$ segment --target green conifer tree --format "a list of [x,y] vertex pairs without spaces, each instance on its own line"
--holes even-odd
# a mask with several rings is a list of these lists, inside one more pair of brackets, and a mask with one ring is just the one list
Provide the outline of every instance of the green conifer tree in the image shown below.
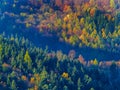
[[13,90],[17,90],[16,83],[14,79],[11,84],[11,89]]
[[26,51],[24,58],[25,63],[27,63],[27,66],[29,70],[32,69],[32,61],[28,51]]

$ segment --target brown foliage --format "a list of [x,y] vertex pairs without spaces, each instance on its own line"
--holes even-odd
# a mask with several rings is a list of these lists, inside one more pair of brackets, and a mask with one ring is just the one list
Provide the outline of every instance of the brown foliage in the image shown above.
[[94,16],[96,10],[97,9],[93,8],[91,9],[90,10],[90,15],[93,16]]

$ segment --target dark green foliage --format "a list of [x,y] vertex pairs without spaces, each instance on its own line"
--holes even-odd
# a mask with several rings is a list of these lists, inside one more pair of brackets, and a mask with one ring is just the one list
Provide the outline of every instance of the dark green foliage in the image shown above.
[[[0,76],[1,76],[0,80],[5,83],[6,87],[13,90],[21,89],[23,90],[33,88],[37,88],[41,90],[46,90],[50,89],[57,90],[89,90],[98,89],[106,90],[102,87],[107,87],[103,84],[104,82],[108,85],[110,84],[108,78],[108,74],[104,74],[104,72],[98,68],[98,66],[92,68],[94,69],[84,68],[81,64],[77,59],[72,59],[72,60],[67,56],[63,54],[62,53],[58,55],[58,53],[60,53],[60,51],[56,53],[54,52],[50,52],[47,50],[43,50],[40,48],[30,45],[32,46],[28,46],[29,41],[25,40],[24,39],[24,43],[25,44],[21,43],[23,39],[21,38],[17,39],[17,41],[9,39],[1,35],[2,40],[0,43],[3,47],[2,46],[3,51],[2,55],[3,57],[2,61],[3,61],[0,65],[2,69],[0,71]],[[115,76],[117,73],[118,75],[117,71],[114,71],[114,69],[117,70],[117,69],[114,64],[110,68],[110,73]],[[29,60],[31,64],[27,64],[29,63]],[[113,77],[110,78],[114,79]],[[110,85],[109,88],[111,87]],[[7,56],[6,54],[7,52]]]
[[[68,55],[63,54],[61,51],[52,52],[54,51],[48,51],[47,47],[43,50],[42,48],[34,46],[31,42],[23,37],[20,37],[12,35],[9,37],[5,37],[4,34],[0,36],[0,90],[5,90],[6,87],[9,90],[50,90],[111,90],[120,90],[119,84],[120,85],[119,67],[114,63],[109,68],[102,69],[99,65],[98,61],[95,59],[93,62],[93,66],[87,67],[84,66],[76,59],[75,52],[72,52]],[[13,30],[14,33],[17,32],[15,28],[17,28],[21,35],[25,32],[24,36],[30,36],[31,34],[29,30],[32,29],[39,30],[41,34],[47,35],[56,36],[63,41],[67,42],[74,46],[98,48],[107,50],[111,52],[120,52],[119,47],[120,39],[120,13],[116,13],[115,15],[109,15],[113,13],[111,12],[101,10],[97,6],[95,7],[92,6],[92,2],[88,7],[84,5],[89,0],[85,0],[84,4],[81,4],[80,8],[79,5],[74,5],[72,1],[67,4],[64,4],[63,0],[39,0],[40,1],[34,0],[30,0],[33,4],[28,5],[28,2],[24,2],[15,1],[11,0],[11,2],[7,2],[6,0],[2,0],[0,4],[0,11],[2,10],[3,14],[0,17],[1,21],[0,22],[0,26],[4,31],[4,24],[8,25],[5,29],[8,33]],[[115,7],[113,0],[110,0],[111,4],[110,6],[114,9]],[[7,13],[5,9],[10,4],[8,12]],[[8,19],[10,19],[10,26],[8,23],[4,23],[4,21],[9,22]],[[16,25],[13,24],[19,21]],[[9,12],[11,9],[13,13]],[[62,3],[58,4],[59,1]],[[80,9],[82,7],[83,10]],[[18,4],[24,4],[23,5]],[[72,0],[75,1],[77,0]]]
[[13,90],[17,90],[16,83],[14,79],[11,84],[11,89]]

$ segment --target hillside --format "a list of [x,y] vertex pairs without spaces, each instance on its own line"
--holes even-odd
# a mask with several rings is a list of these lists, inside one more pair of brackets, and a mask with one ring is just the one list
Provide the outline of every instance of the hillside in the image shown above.
[[22,37],[22,38],[15,37],[11,36],[9,39],[4,37],[4,35],[0,35],[0,89],[3,90],[52,90],[74,90],[101,90],[107,90],[112,89],[110,90],[120,89],[119,86],[119,67],[113,62],[111,66],[106,68],[100,68],[98,64],[100,63],[94,59],[92,64],[91,62],[91,66],[87,67],[82,65],[83,57],[79,57],[79,59],[73,58],[72,53],[70,57],[64,54],[60,51],[54,52],[48,51],[47,48],[44,50],[41,48],[36,47],[27,40]]
[[120,0],[1,0],[0,3],[0,90],[111,90],[119,90],[120,80],[120,44]]
[[[87,1],[82,4],[82,6],[76,5],[67,4],[62,4],[61,8],[60,10],[60,6],[56,6],[55,2],[50,1],[50,3],[39,1],[39,2],[34,0],[28,1],[24,1],[4,0],[6,1],[1,1],[1,8],[0,12],[1,12],[0,16],[1,16],[0,26],[1,30],[0,31],[1,33],[5,32],[6,35],[16,34],[19,36],[23,36],[31,41],[36,45],[45,48],[47,45],[50,50],[54,50],[54,51],[58,50],[62,50],[64,53],[68,54],[70,50],[75,50],[77,58],[81,53],[85,59],[88,60],[94,59],[96,58],[101,61],[102,60],[116,60],[120,59],[119,50],[120,50],[119,41],[120,43],[119,36],[119,11],[119,7],[114,8],[114,9],[106,7],[105,11],[102,10],[101,7],[98,7],[98,3],[96,7],[90,5],[90,2]],[[92,17],[90,13],[90,12],[92,8],[94,12]],[[65,11],[64,8],[66,8],[69,7],[70,11]],[[116,15],[112,13],[117,12]],[[99,56],[98,54],[94,54],[97,53],[100,52]],[[94,4],[95,4],[99,2],[95,2]],[[83,7],[87,9],[84,10]],[[34,37],[31,37],[31,33],[32,35]],[[86,3],[88,6],[86,7]],[[44,42],[41,41],[44,40]],[[81,9],[83,10],[82,12]],[[109,10],[106,9],[111,9]],[[109,53],[107,54],[104,53]],[[89,56],[87,55],[90,54]]]
[[[94,1],[94,0],[63,0],[48,1],[50,0],[36,2],[35,0],[30,0],[32,4],[37,6],[39,9],[36,16],[36,14],[33,14],[33,21],[33,23],[35,19],[39,19],[35,18],[34,17],[38,16],[40,21],[37,26],[40,32],[47,33],[54,35],[55,34],[56,35],[62,40],[74,46],[84,47],[88,47],[104,49],[109,51],[118,52],[119,52],[119,40],[120,32],[119,28],[120,22],[119,2],[118,1],[110,0],[102,1],[104,0],[99,1],[99,0]],[[28,22],[30,21],[27,18]]]

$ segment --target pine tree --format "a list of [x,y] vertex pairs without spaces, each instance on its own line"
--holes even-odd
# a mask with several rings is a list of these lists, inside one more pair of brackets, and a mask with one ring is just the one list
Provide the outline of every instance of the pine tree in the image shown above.
[[10,85],[11,81],[10,83],[10,76],[8,74],[7,79],[7,85]]
[[45,66],[40,74],[40,81],[39,86],[41,87],[44,83],[43,82],[47,77],[48,74],[45,68]]
[[96,58],[94,61],[93,59],[93,65],[98,65],[98,62]]
[[64,85],[63,90],[68,90],[68,88],[69,87],[65,86]]
[[82,83],[80,78],[79,78],[77,83],[78,87],[78,89],[76,90],[81,90]]
[[17,90],[16,84],[15,80],[13,80],[11,85],[11,89],[13,90]]
[[27,50],[24,57],[25,64],[26,62],[27,64],[28,69],[31,69],[32,67],[32,61],[30,56]]

